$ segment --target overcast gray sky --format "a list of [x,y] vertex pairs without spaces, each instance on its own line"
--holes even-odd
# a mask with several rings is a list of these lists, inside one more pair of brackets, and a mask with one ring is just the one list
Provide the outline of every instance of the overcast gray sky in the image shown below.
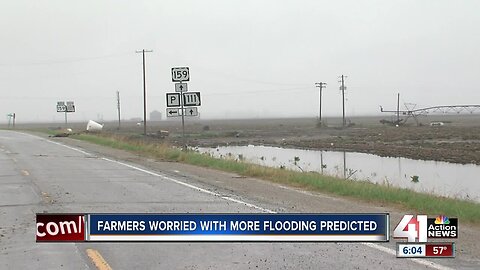
[[401,102],[416,103],[420,106],[455,104],[480,104],[478,77],[480,73],[480,1],[442,1],[438,0],[388,1],[313,1],[259,0],[145,1],[95,0],[85,1],[49,0],[17,0],[0,2],[0,114],[16,112],[19,121],[63,121],[63,115],[56,112],[55,105],[58,100],[74,100],[78,111],[69,115],[69,120],[82,121],[103,116],[104,120],[116,119],[116,90],[121,92],[123,118],[139,117],[143,115],[142,86],[142,58],[135,50],[150,49],[155,52],[147,54],[147,81],[148,111],[158,110],[165,114],[165,93],[174,91],[170,68],[177,66],[190,66],[189,90],[202,92],[202,105],[199,110],[204,118],[279,117],[318,116],[318,91],[314,82],[328,82],[323,97],[324,116],[341,116],[341,95],[339,90],[338,75],[347,75],[347,115],[378,115],[379,105],[395,109],[397,91],[401,93]]

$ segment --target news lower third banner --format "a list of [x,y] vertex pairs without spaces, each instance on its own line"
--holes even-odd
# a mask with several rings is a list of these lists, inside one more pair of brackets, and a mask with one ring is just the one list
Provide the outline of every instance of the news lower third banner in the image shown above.
[[76,241],[119,242],[135,241],[140,242],[228,242],[233,241],[260,242],[322,242],[326,241],[343,242],[382,242],[389,241],[389,213],[371,214],[201,214],[196,214],[37,214],[37,242],[72,242]]

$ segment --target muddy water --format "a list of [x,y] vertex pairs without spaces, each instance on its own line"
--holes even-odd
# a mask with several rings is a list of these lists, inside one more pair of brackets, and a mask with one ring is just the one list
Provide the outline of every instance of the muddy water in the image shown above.
[[[233,146],[219,147],[214,149],[208,148],[200,148],[199,152],[208,153],[216,157],[239,159],[266,166],[275,167],[282,167],[293,170],[314,171],[329,175],[355,180],[369,181],[375,183],[387,184],[399,187],[408,188],[419,192],[430,193],[445,196],[472,200],[480,202],[480,165],[466,165],[442,162],[415,160],[404,158],[398,158],[382,157],[370,154],[350,152],[322,151],[291,149],[251,145],[247,146]],[[411,181],[417,177],[418,182]]]

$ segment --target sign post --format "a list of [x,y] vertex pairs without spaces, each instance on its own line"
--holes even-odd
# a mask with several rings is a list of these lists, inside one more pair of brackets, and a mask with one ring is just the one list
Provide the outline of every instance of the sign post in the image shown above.
[[57,112],[64,112],[65,116],[65,125],[69,124],[68,123],[67,118],[67,113],[71,112],[75,112],[75,106],[73,101],[68,101],[66,102],[62,101],[58,101],[56,106]]
[[185,116],[198,116],[198,108],[193,106],[201,106],[200,92],[188,92],[188,86],[186,82],[190,79],[188,67],[176,67],[171,69],[172,71],[172,82],[175,82],[175,93],[166,93],[167,103],[167,111],[166,113],[167,117],[176,117],[181,116],[182,122],[182,135],[184,147],[186,147],[185,134]]

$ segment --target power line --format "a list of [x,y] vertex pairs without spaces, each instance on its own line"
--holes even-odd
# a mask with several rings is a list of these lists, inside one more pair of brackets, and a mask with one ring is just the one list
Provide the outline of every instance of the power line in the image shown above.
[[112,54],[100,56],[86,57],[73,58],[60,60],[46,61],[35,62],[27,63],[4,64],[0,64],[0,66],[6,66],[10,67],[19,66],[29,66],[46,65],[50,65],[61,64],[77,62],[87,61],[94,60],[109,58],[130,54],[131,52],[124,52],[120,53]]
[[208,93],[204,94],[205,96],[210,95],[233,95],[252,94],[272,93],[286,92],[301,91],[308,89],[311,89],[311,87],[298,87],[294,88],[279,89],[265,90],[253,90],[240,92],[238,91],[226,93],[224,92]]

